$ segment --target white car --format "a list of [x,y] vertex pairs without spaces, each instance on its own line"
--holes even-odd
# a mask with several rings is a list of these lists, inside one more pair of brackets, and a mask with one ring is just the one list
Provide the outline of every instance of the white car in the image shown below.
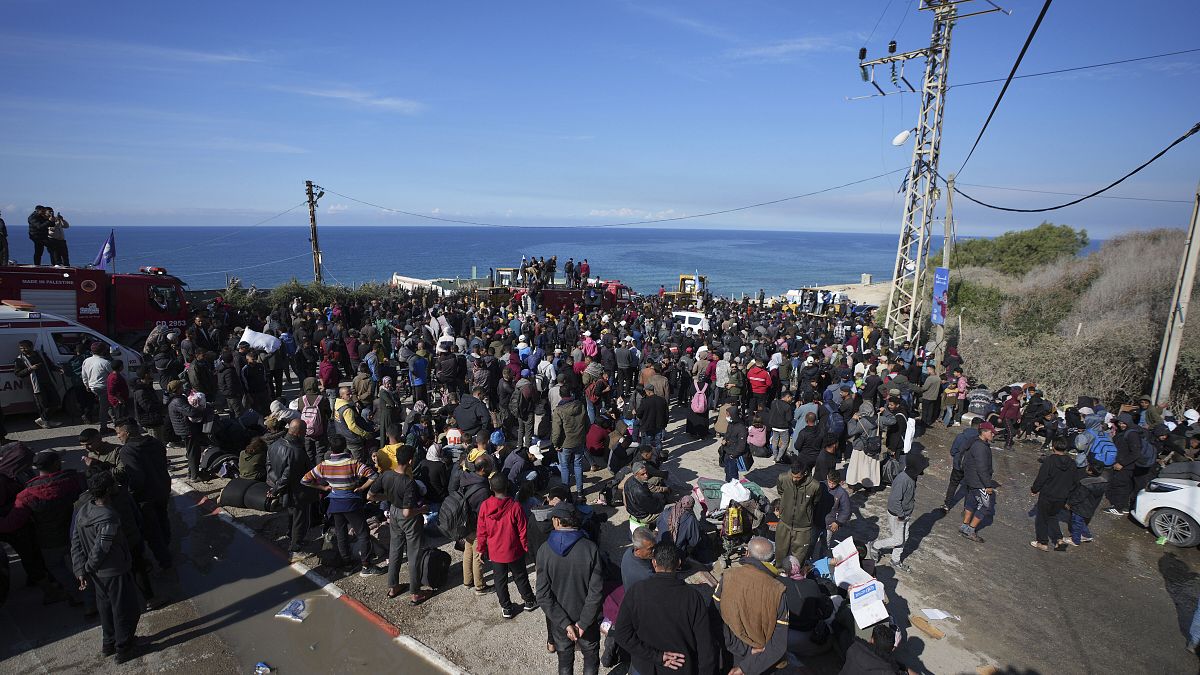
[[1131,514],[1136,521],[1151,530],[1156,537],[1165,537],[1167,542],[1174,546],[1184,548],[1200,545],[1200,482],[1194,477],[1169,476],[1156,477],[1138,494],[1135,508]]

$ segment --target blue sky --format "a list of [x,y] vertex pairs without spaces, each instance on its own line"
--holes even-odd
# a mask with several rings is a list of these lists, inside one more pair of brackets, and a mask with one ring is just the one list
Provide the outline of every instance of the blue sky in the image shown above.
[[[706,212],[815,190],[908,165],[910,151],[890,146],[890,138],[915,122],[916,95],[846,101],[871,91],[858,77],[857,49],[881,55],[894,32],[901,51],[927,45],[932,18],[905,0],[893,0],[869,43],[867,38],[888,0],[821,3],[752,0],[407,3],[111,3],[14,0],[4,4],[0,36],[0,205],[12,229],[36,202],[53,204],[79,225],[247,225],[301,202],[306,177],[351,197],[419,213],[517,225],[595,224]],[[1090,191],[1140,163],[1194,124],[1200,104],[1200,52],[1159,60],[1015,82],[960,182],[1071,192]],[[1032,72],[1199,47],[1200,4],[1185,0],[1157,1],[1153,12],[1124,1],[1056,2],[1021,68]],[[900,218],[899,175],[827,194],[736,214],[682,222],[678,226],[895,232]],[[1006,0],[1013,14],[968,18],[955,28],[951,83],[1005,76],[1041,4],[1033,0]],[[1186,225],[1190,204],[1096,200],[1044,217],[1086,228],[1099,238],[1130,229]],[[1112,194],[1190,201],[1200,164],[1200,138],[1193,138]],[[950,90],[943,145],[942,173],[958,168],[998,90],[998,83]],[[320,224],[429,224],[327,195],[321,202]],[[984,235],[1037,224],[1042,216],[995,213],[957,200],[960,233]],[[976,195],[1012,206],[1043,206],[1068,198],[974,188]],[[303,208],[274,222],[304,224]]]

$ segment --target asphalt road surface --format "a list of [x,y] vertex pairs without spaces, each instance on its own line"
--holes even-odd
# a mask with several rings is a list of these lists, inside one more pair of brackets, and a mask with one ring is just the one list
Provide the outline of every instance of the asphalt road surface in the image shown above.
[[[24,571],[13,558],[12,593],[0,612],[0,673],[123,672],[251,673],[259,661],[282,673],[317,672],[378,673],[382,663],[418,675],[443,672],[407,648],[346,603],[331,596],[293,568],[265,542],[250,537],[197,504],[199,495],[186,489],[174,497],[172,506],[175,570],[151,575],[156,594],[165,594],[172,601],[165,607],[143,614],[138,630],[143,656],[122,666],[101,656],[99,622],[85,620],[80,609],[70,608],[64,602],[43,607],[39,590],[25,587]],[[27,441],[35,448],[70,448],[69,466],[80,461],[75,442],[79,427],[10,433],[10,438]],[[310,613],[301,624],[274,615],[293,599],[304,599]],[[25,428],[24,419],[8,428]]]

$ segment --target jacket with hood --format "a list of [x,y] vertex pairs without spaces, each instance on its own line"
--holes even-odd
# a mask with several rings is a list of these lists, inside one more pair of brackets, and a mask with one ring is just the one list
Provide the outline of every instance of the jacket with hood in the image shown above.
[[1079,480],[1079,471],[1073,459],[1064,454],[1054,453],[1043,458],[1038,474],[1032,485],[1031,492],[1038,495],[1040,500],[1056,502],[1065,502],[1071,494]]
[[897,475],[892,484],[888,500],[888,509],[889,513],[906,520],[911,517],[916,505],[916,475],[920,475],[915,461],[910,461],[911,467],[906,465],[906,470]]
[[100,505],[87,498],[80,507],[74,518],[74,527],[71,537],[71,549],[72,565],[75,576],[83,578],[89,575],[102,578],[118,577],[132,570],[132,559],[117,510],[107,504]]
[[852,417],[845,419],[847,426],[847,435],[854,449],[862,450],[865,445],[866,438],[876,435],[878,427],[876,421],[874,405],[868,400],[864,400],[857,411],[859,416],[856,420]]
[[134,500],[138,502],[158,502],[168,500],[171,494],[171,478],[169,472],[169,465],[165,446],[153,436],[142,435],[131,439],[119,449],[120,462],[123,467],[125,482]]
[[167,406],[167,411],[171,426],[175,434],[181,437],[188,437],[199,431],[199,425],[190,421],[189,417],[199,416],[205,411],[191,406],[183,395],[177,394],[172,397]]
[[455,419],[464,433],[474,437],[486,429],[490,427],[491,419],[490,414],[484,403],[474,396],[469,394],[463,396],[454,412]]
[[536,598],[556,633],[564,632],[568,626],[576,624],[586,630],[598,624],[602,607],[604,579],[602,563],[598,547],[579,530],[554,530],[538,551],[536,557]]
[[476,526],[476,547],[480,556],[497,563],[510,563],[522,560],[527,552],[527,519],[519,503],[508,497],[501,498],[493,496],[484,500],[479,509]]
[[216,363],[214,369],[216,373],[218,391],[227,398],[240,399],[244,393],[244,387],[239,373],[236,367],[231,363],[227,363],[222,359]]
[[950,450],[953,467],[956,470],[962,470],[962,461],[966,451],[979,437],[979,432],[977,427],[972,426],[961,432],[953,441]]
[[135,381],[131,398],[134,420],[143,428],[150,429],[159,427],[166,421],[166,410],[160,394],[154,390],[152,385],[145,384],[138,380]]
[[589,426],[587,416],[582,402],[574,397],[562,399],[552,413],[552,425],[551,442],[555,448],[583,449],[586,445],[586,437]]
[[1120,413],[1117,417],[1118,423],[1123,422],[1127,425],[1127,429],[1117,434],[1114,440],[1117,450],[1116,463],[1122,465],[1122,468],[1132,470],[1141,456],[1141,434],[1147,433],[1135,424],[1132,416],[1128,413]]
[[1108,482],[1103,476],[1089,476],[1081,479],[1075,486],[1068,500],[1071,512],[1080,516],[1088,521],[1093,517],[1108,487]]
[[738,417],[734,415],[729,423],[725,434],[724,443],[722,447],[726,458],[731,459],[740,458],[748,453],[748,429],[745,423]]
[[962,470],[964,474],[963,483],[970,489],[982,489],[990,487],[995,487],[993,479],[992,456],[990,445],[981,438],[976,438],[964,453],[961,462]]

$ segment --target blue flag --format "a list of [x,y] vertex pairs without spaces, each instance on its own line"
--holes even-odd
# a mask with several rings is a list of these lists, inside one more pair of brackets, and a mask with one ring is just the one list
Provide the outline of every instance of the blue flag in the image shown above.
[[115,230],[110,230],[110,234],[103,245],[92,264],[93,268],[103,270],[107,270],[109,264],[114,262],[116,253],[115,244]]

